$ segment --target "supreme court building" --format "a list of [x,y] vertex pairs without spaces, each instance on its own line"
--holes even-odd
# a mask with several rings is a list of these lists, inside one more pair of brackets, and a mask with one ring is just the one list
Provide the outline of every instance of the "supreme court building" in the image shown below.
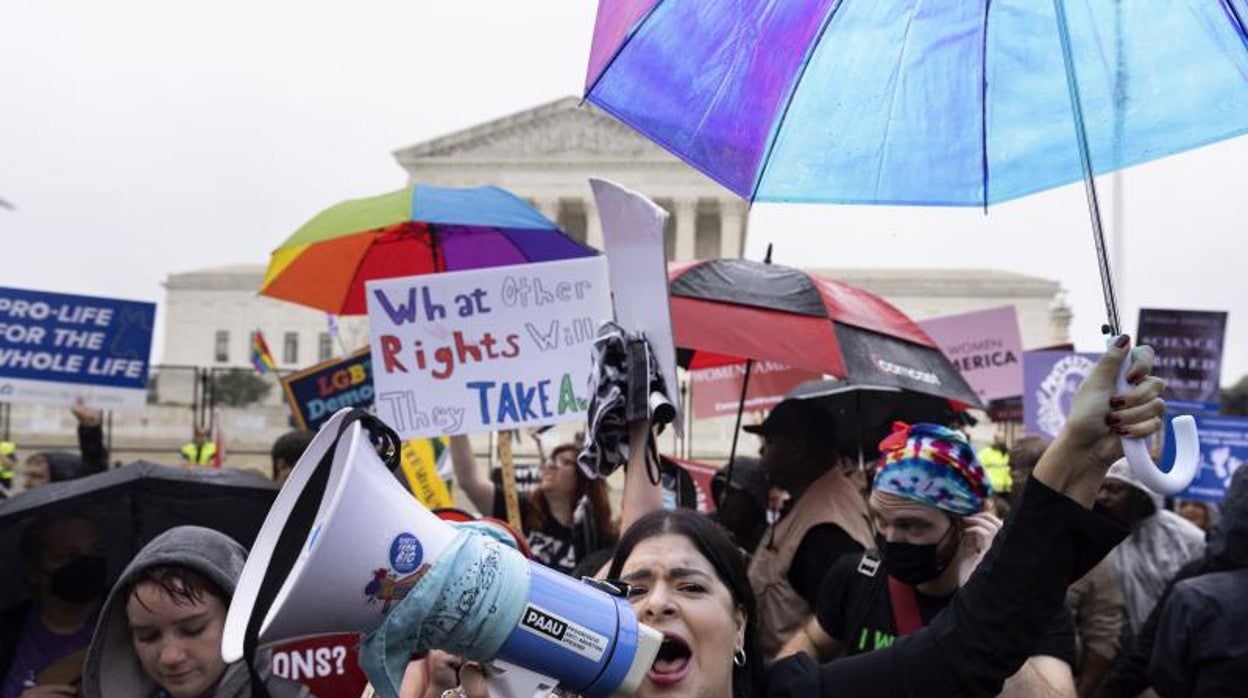
[[[604,177],[647,195],[670,213],[666,241],[670,261],[741,256],[750,215],[745,201],[607,115],[575,98],[566,98],[394,151],[393,156],[406,172],[409,183],[462,187],[495,184],[525,198],[571,235],[601,249],[602,231],[587,178]],[[323,313],[256,295],[267,260],[252,260],[251,264],[170,274],[166,283],[164,364],[224,367],[248,367],[250,332],[258,327],[264,331],[280,370],[294,370],[366,344],[368,335],[363,318],[340,318],[340,337],[331,341]],[[810,269],[815,273],[842,280],[879,294],[916,319],[1008,305],[1016,308],[1025,348],[1034,348],[1067,342],[1071,315],[1057,281],[1001,271],[978,269]],[[732,423],[713,419],[713,424],[699,424],[692,455],[712,460],[727,452]],[[273,394],[263,407],[276,412],[266,425],[281,425],[285,417],[279,395]],[[233,424],[236,433],[246,431],[241,424]]]

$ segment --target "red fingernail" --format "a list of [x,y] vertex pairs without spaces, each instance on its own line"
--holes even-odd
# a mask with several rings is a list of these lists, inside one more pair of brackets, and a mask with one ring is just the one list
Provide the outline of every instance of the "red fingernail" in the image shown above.
[[1105,417],[1105,423],[1110,426],[1113,426],[1121,422],[1121,420],[1113,414],[1110,414]]
[[1127,382],[1131,385],[1136,385],[1143,379],[1144,375],[1141,373],[1133,373],[1127,377]]
[[1129,430],[1124,426],[1114,426],[1113,429],[1114,432],[1120,435],[1129,435]]
[[1110,399],[1109,406],[1113,409],[1119,409],[1125,406],[1126,402],[1125,398],[1121,397],[1115,397]]
[[1118,348],[1126,348],[1130,342],[1129,335],[1123,334],[1116,340],[1115,345]]

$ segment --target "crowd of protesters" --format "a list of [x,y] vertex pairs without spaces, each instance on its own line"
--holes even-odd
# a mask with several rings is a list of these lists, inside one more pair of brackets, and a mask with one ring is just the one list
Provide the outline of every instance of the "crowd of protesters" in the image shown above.
[[[578,443],[560,444],[542,455],[538,482],[520,501],[522,533],[535,560],[562,572],[620,579],[640,619],[665,633],[665,641],[640,696],[985,695],[1135,696],[1151,688],[1163,696],[1234,695],[1248,691],[1248,550],[1248,476],[1239,471],[1221,505],[1165,502],[1136,479],[1118,455],[1112,419],[1142,435],[1157,431],[1159,381],[1147,378],[1111,407],[1113,366],[1107,358],[1078,395],[1066,432],[1052,445],[1036,437],[993,441],[988,467],[955,424],[900,425],[880,446],[881,457],[865,471],[829,440],[828,417],[809,401],[785,400],[760,424],[746,429],[762,439],[758,459],[741,456],[711,481],[718,510],[713,516],[663,505],[658,483],[636,475],[645,441],[635,442],[619,511],[613,511],[604,482],[577,467]],[[27,522],[17,563],[29,591],[0,615],[0,698],[51,696],[246,696],[260,680],[272,696],[308,695],[305,688],[267,672],[222,662],[219,649],[225,613],[247,553],[221,532],[195,527],[174,527],[148,543],[114,580],[107,579],[101,531],[88,517],[64,515]],[[42,451],[16,462],[16,448],[0,448],[5,467],[26,491],[107,470],[99,413],[76,404],[80,453]],[[401,696],[485,695],[480,666],[430,651]],[[466,437],[453,437],[450,448],[455,484],[482,515],[506,518],[504,488],[480,472]],[[283,483],[314,434],[296,430],[273,442],[271,478]],[[202,443],[184,460],[200,462]],[[1004,525],[996,513],[1013,510]]]

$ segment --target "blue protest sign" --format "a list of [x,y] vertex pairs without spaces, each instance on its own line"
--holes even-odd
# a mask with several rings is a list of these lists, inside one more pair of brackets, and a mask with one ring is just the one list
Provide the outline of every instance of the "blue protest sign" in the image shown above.
[[338,410],[344,407],[371,407],[374,400],[371,354],[367,346],[348,357],[324,362],[282,378],[283,391],[300,428],[316,430]]
[[145,405],[151,343],[156,305],[151,303],[0,287],[0,401],[68,405],[80,397],[91,406],[107,409],[140,409]]
[[1178,496],[1182,499],[1194,499],[1218,503],[1224,498],[1233,472],[1248,460],[1248,417],[1233,417],[1194,415],[1200,440],[1200,468],[1191,485]]

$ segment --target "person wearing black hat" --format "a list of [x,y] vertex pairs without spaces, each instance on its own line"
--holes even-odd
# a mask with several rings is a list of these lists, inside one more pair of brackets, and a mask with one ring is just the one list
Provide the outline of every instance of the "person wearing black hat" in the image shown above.
[[759,459],[750,457],[736,457],[730,465],[725,466],[714,475],[711,481],[712,496],[717,506],[715,519],[732,534],[739,547],[748,552],[756,548],[767,528],[767,518],[769,486]]
[[872,540],[865,502],[840,467],[847,459],[835,446],[830,415],[817,405],[797,398],[780,402],[762,424],[744,428],[762,437],[761,466],[771,484],[790,492],[790,506],[781,518],[768,528],[754,551],[748,574],[760,611],[759,643],[764,656],[770,658],[812,617],[822,579],[839,556],[864,550]]

